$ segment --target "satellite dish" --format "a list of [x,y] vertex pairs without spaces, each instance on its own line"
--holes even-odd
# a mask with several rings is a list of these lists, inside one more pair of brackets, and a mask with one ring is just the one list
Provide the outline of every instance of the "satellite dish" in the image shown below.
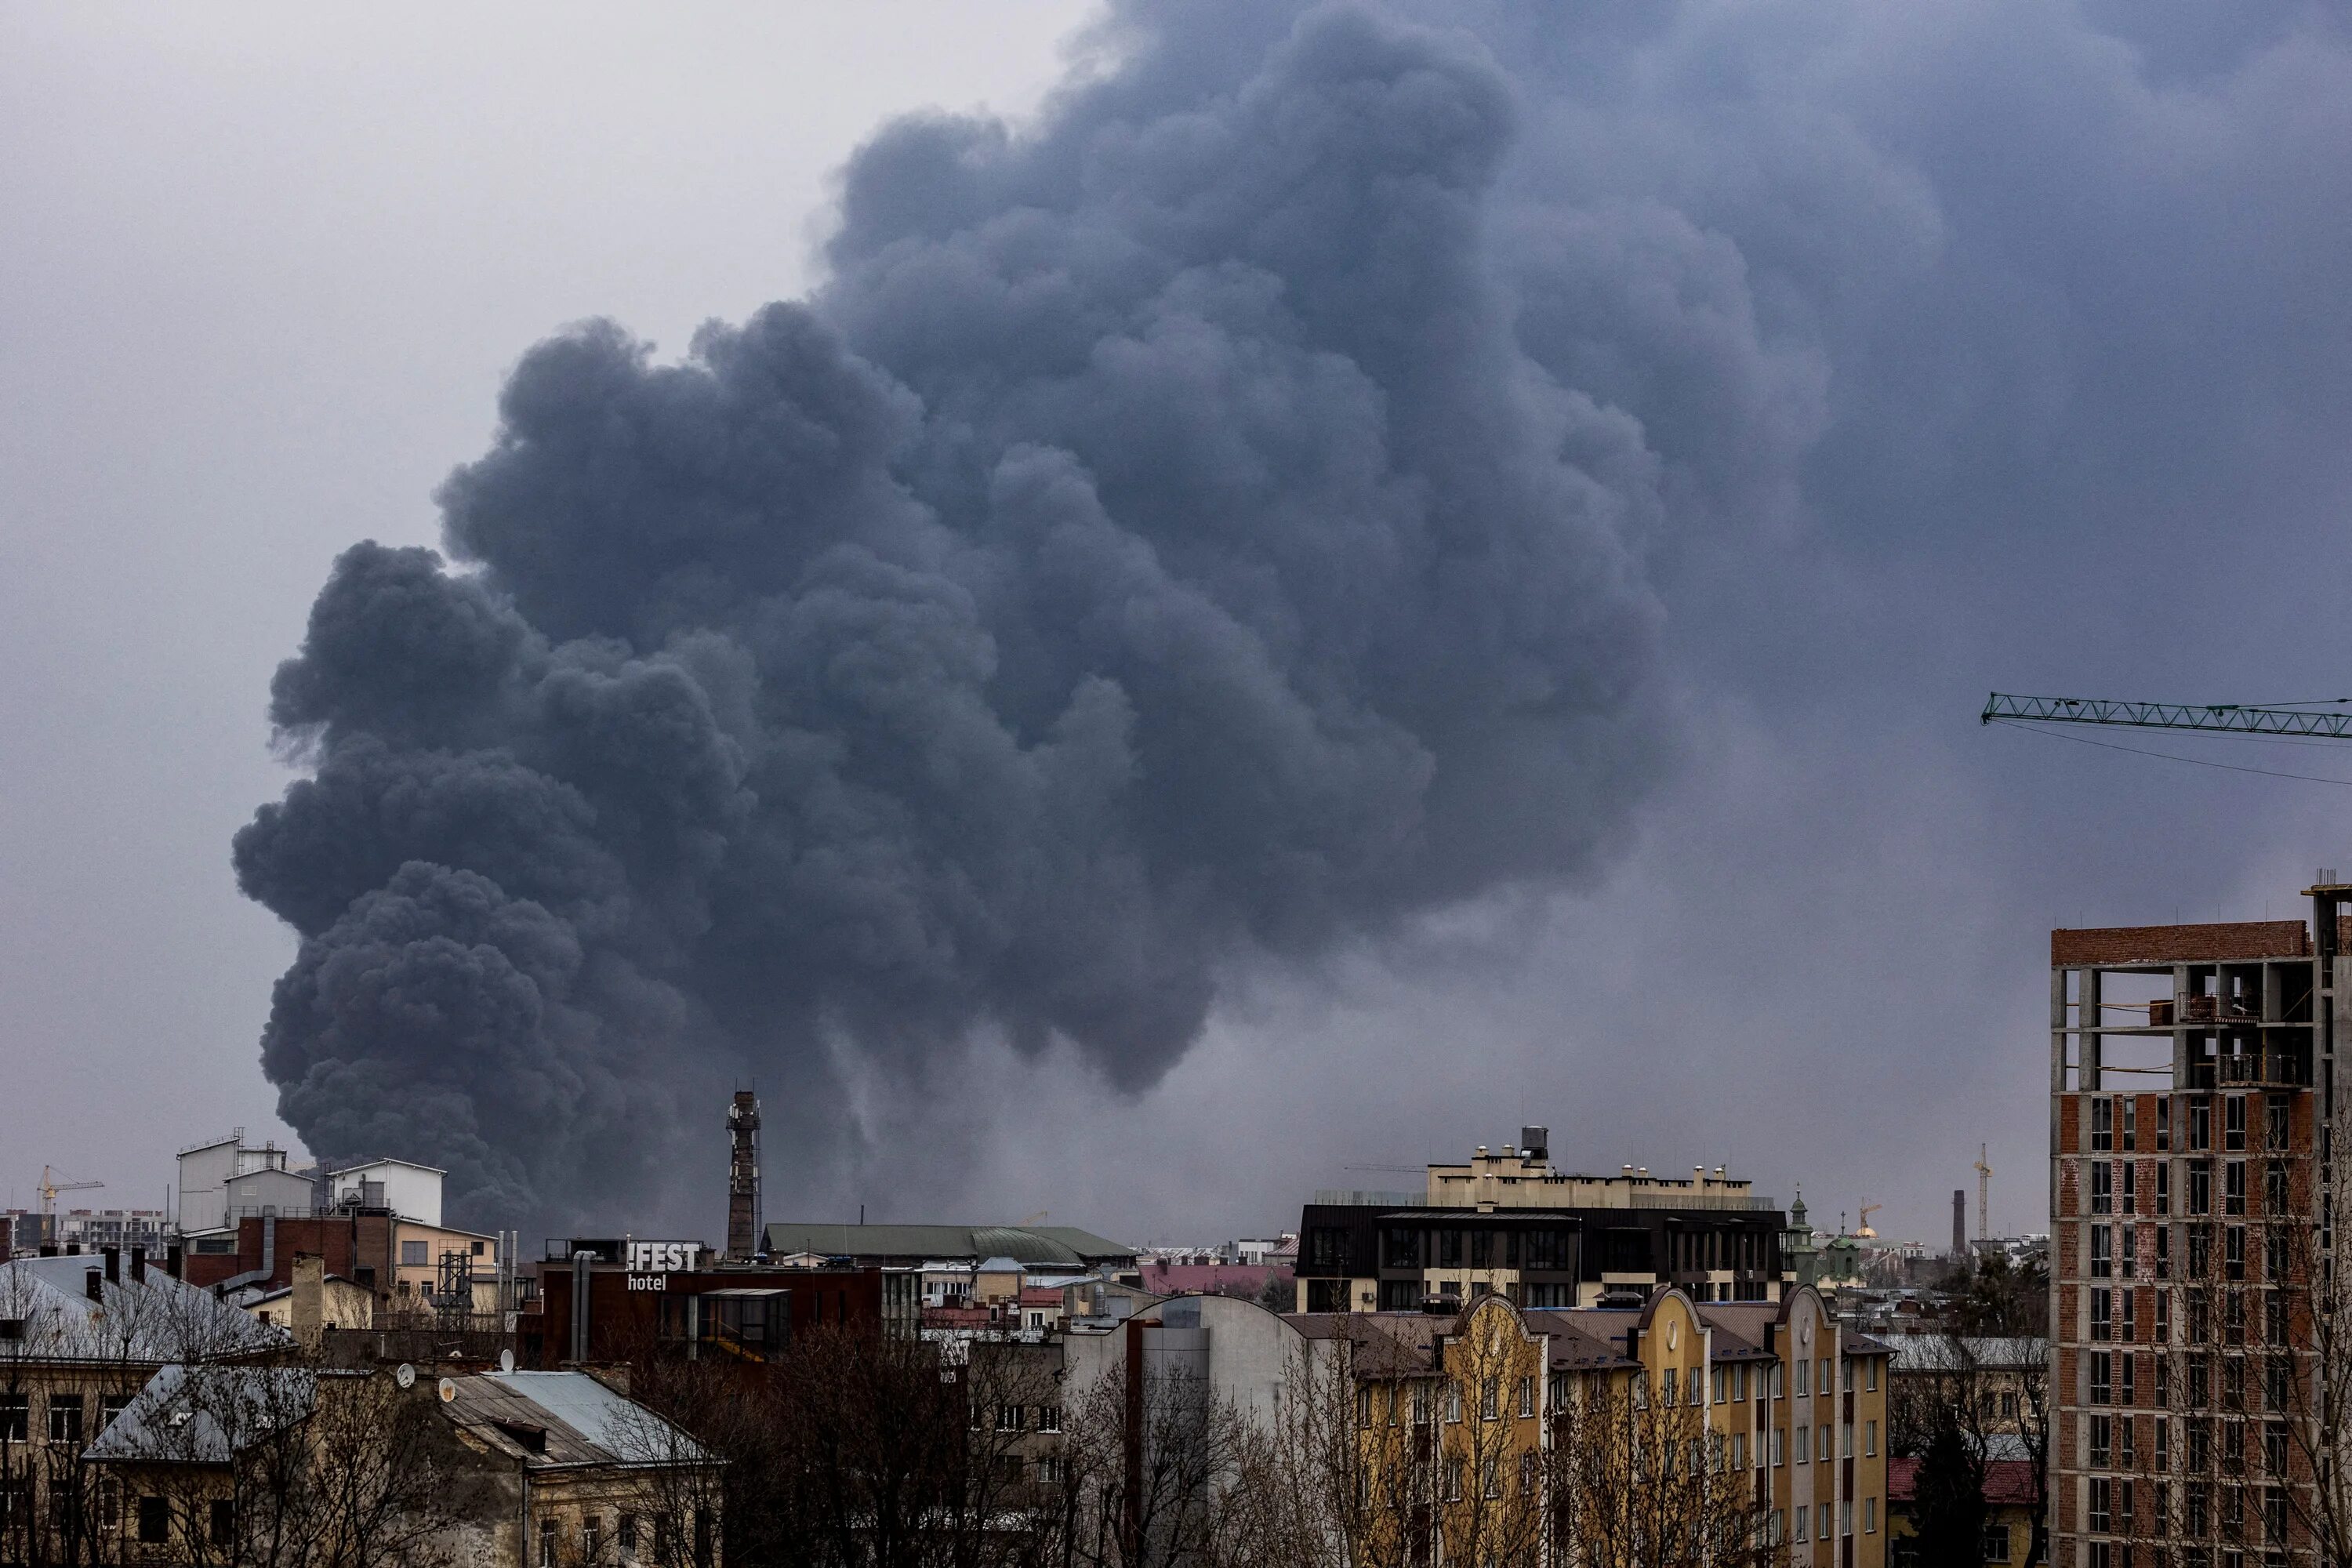
[[444,1376],[438,1381],[437,1390],[440,1400],[445,1404],[453,1403],[457,1395],[457,1385],[453,1380]]
[[513,1352],[509,1349],[500,1351],[499,1360],[499,1369],[502,1373],[511,1373],[515,1369],[515,1357]]
[[414,1366],[410,1363],[403,1363],[396,1368],[394,1375],[397,1386],[404,1391],[414,1387],[416,1375]]

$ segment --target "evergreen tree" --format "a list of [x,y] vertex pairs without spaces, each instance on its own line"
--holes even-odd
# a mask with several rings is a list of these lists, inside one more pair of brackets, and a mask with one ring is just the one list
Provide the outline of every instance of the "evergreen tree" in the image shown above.
[[1955,1423],[1946,1422],[1938,1426],[1922,1459],[1916,1484],[1914,1516],[1918,1540],[1918,1568],[1980,1568],[1986,1518],[1980,1464]]

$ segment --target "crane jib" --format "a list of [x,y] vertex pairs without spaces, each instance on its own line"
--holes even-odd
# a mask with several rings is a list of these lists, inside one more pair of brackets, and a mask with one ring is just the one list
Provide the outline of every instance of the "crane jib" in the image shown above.
[[1982,724],[2001,721],[2084,724],[2245,733],[2352,738],[2352,713],[2225,704],[2205,705],[2023,696],[1991,692],[1979,717]]

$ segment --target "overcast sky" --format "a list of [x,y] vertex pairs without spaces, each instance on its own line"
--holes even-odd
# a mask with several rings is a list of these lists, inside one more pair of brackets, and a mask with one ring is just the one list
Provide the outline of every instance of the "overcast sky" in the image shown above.
[[[1598,9],[1573,24],[1519,6],[1440,7],[1511,83],[1510,149],[1485,207],[1524,353],[1656,466],[1643,574],[1660,611],[1654,688],[1664,764],[1588,866],[1436,909],[1303,961],[1234,961],[1198,1043],[1150,1089],[1129,1092],[1066,1045],[1025,1056],[992,1037],[926,1067],[919,1090],[858,1062],[841,1068],[864,1151],[845,1176],[782,1139],[767,1148],[771,1217],[865,1201],[874,1218],[1056,1219],[1144,1241],[1286,1228],[1312,1187],[1411,1185],[1402,1170],[1548,1121],[1556,1159],[1590,1167],[1726,1165],[1829,1219],[1872,1201],[1880,1232],[1939,1241],[1980,1142],[1990,1147],[1996,1229],[2043,1229],[2048,928],[2290,915],[2314,866],[2351,864],[2352,759],[2326,750],[2108,734],[2119,745],[2347,782],[2314,784],[2138,756],[1976,725],[1985,689],[2260,702],[2352,696],[2336,631],[2352,565],[2352,43],[2326,7],[1967,4],[1920,14],[1839,5]],[[438,545],[435,487],[491,442],[500,385],[531,343],[581,318],[608,316],[675,357],[698,325],[827,287],[835,171],[890,116],[933,107],[1033,120],[1093,7],[1074,4],[205,10],[0,4],[0,1199],[29,1205],[42,1163],[107,1183],[106,1203],[160,1202],[174,1150],[235,1126],[285,1138],[257,1045],[294,934],[236,890],[228,838],[294,776],[272,746],[268,692],[338,553],[358,540]],[[1291,26],[1281,7],[1138,6],[1173,64],[1136,97],[1238,96]],[[703,1198],[609,1217],[613,1230],[720,1224],[718,1104],[704,1140],[656,1150]]]

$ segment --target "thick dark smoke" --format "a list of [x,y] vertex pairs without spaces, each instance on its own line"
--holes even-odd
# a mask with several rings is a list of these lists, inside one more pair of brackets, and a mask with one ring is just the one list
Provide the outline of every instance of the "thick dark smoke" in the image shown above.
[[1603,863],[1664,760],[1648,562],[1675,484],[1631,425],[1530,358],[1495,195],[1524,110],[1488,51],[1469,38],[1342,8],[1215,28],[1125,21],[1115,70],[1065,95],[1034,134],[937,117],[889,128],[853,161],[822,293],[704,331],[674,364],[606,322],[573,329],[526,354],[502,395],[499,439],[442,490],[448,556],[359,544],[340,560],[273,691],[272,719],[313,771],[236,837],[240,883],[302,935],[264,1038],[285,1117],[323,1154],[390,1150],[448,1165],[461,1213],[528,1221],[598,1208],[671,1159],[670,1132],[712,1121],[711,1085],[756,1076],[803,1163],[838,1154],[850,1064],[919,1084],[927,1062],[991,1032],[1030,1052],[1064,1041],[1118,1087],[1148,1087],[1188,1047],[1234,964],[1311,962],[1354,938],[1500,886],[1572,883]]

